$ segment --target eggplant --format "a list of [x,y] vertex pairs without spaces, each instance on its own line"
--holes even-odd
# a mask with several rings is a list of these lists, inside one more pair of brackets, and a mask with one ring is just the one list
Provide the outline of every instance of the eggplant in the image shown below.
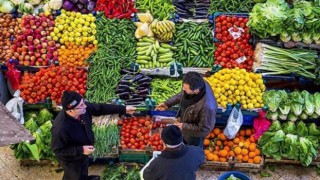
[[121,81],[120,79],[119,86],[120,84],[123,85],[131,85],[132,84],[132,80],[122,79]]
[[151,84],[152,79],[146,76],[146,77],[143,78],[138,80],[137,83],[140,84],[147,82],[150,82]]
[[126,89],[116,89],[115,93],[116,91],[117,95],[119,93],[130,92],[130,90]]
[[195,14],[200,16],[202,15],[205,16],[203,15],[207,16],[208,12],[206,11],[196,11],[196,13]]
[[121,75],[126,74],[132,74],[136,71],[129,69],[122,69],[120,70],[120,74],[123,74]]
[[138,74],[132,79],[134,83],[135,82],[138,81],[138,80],[143,78],[146,76],[140,73]]
[[148,89],[144,89],[144,90],[137,91],[136,93],[140,95],[142,95],[149,94],[149,90]]
[[134,91],[137,89],[128,85],[122,84],[120,84],[118,85],[116,90],[121,89],[123,89],[129,91]]
[[118,95],[120,99],[127,100],[130,98],[130,93],[128,92],[122,92],[124,93],[119,93]]
[[138,97],[140,98],[132,98],[125,101],[127,102],[139,102],[144,101],[144,98]]
[[150,80],[149,82],[144,82],[140,84],[139,83],[139,87],[149,87],[151,84]]
[[147,87],[139,87],[135,90],[140,91],[146,89],[150,89]]

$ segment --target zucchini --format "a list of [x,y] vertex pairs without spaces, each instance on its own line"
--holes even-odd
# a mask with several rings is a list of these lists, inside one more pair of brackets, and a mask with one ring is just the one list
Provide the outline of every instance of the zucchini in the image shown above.
[[137,60],[149,60],[147,61],[151,60],[151,57],[149,56],[142,56],[138,55],[137,58]]

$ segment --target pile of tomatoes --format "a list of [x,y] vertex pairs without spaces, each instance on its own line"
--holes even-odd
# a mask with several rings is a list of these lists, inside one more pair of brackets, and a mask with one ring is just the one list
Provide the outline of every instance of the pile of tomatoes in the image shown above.
[[22,78],[21,84],[19,88],[21,92],[22,99],[31,104],[37,103],[43,101],[48,97],[49,97],[58,104],[61,104],[61,99],[63,91],[68,90],[75,91],[84,96],[86,90],[87,72],[83,69],[77,69],[72,67],[60,66],[51,66],[47,68],[40,68],[40,70],[34,74],[29,73],[25,72]]
[[[248,18],[246,17],[240,17],[225,15],[220,15],[215,20],[215,38],[219,41],[215,44],[217,48],[214,55],[215,57],[215,64],[219,64],[225,68],[233,68],[237,67],[246,69],[250,72],[253,64],[253,55],[254,53],[252,45],[249,42],[250,38],[249,29],[246,25]],[[240,36],[236,37],[237,33]]]
[[124,149],[136,149],[145,150],[146,147],[149,147],[156,151],[162,150],[163,148],[163,144],[159,133],[152,133],[152,131],[163,126],[164,125],[159,122],[153,123],[150,117],[127,117],[120,120],[118,120],[118,125],[123,127],[121,127],[121,129],[120,133],[121,147]]

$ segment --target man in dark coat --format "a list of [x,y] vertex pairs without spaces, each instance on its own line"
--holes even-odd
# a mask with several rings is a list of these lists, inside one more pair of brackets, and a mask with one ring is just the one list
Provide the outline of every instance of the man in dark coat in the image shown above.
[[164,149],[159,156],[150,162],[149,166],[146,167],[143,172],[143,176],[144,180],[196,180],[196,172],[200,166],[204,163],[205,159],[204,150],[197,146],[188,146],[183,144],[183,139],[181,131],[176,125],[172,125],[164,128],[161,134],[161,138],[164,144]]
[[165,110],[177,104],[181,105],[177,115],[180,122],[176,124],[182,131],[185,143],[189,145],[193,145],[202,147],[203,145],[204,137],[208,135],[213,129],[215,124],[216,118],[217,104],[216,99],[212,90],[209,84],[204,81],[203,77],[199,73],[195,72],[188,72],[183,79],[183,91],[167,100],[166,102],[159,104],[156,108],[156,110]]
[[94,152],[94,136],[92,128],[92,116],[98,116],[110,114],[118,114],[133,113],[136,107],[105,104],[96,104],[85,102],[82,96],[76,92],[64,91],[62,98],[62,102],[63,110],[58,115],[53,122],[53,125],[51,130],[52,140],[52,147],[57,159],[64,171],[63,180],[76,180],[99,179],[99,177],[88,177],[88,156]]

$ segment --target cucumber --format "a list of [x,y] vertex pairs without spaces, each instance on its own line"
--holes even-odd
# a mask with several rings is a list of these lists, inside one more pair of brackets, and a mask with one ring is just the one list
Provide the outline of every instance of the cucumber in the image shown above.
[[171,58],[173,57],[173,54],[172,53],[169,53],[165,54],[159,56],[160,59]]
[[139,47],[143,47],[152,45],[152,43],[146,42],[138,42],[137,45]]
[[172,61],[174,59],[172,58],[164,58],[162,59],[158,59],[158,62],[163,63],[167,63]]
[[137,60],[149,60],[147,61],[151,60],[151,57],[149,56],[142,56],[138,55],[137,58]]
[[148,64],[150,62],[146,60],[136,60],[137,63],[143,65],[144,64]]

